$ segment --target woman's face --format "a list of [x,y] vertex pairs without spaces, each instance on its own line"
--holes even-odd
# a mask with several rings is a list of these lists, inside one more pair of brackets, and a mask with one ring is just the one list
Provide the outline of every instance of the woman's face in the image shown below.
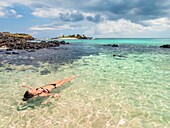
[[29,93],[34,95],[38,94],[37,93],[36,89],[31,89],[27,91],[29,92]]

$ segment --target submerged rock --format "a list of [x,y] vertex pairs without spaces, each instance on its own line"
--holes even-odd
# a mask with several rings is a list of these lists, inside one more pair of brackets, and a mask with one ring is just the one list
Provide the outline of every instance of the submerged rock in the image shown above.
[[3,65],[4,64],[0,63],[0,67],[3,67]]
[[13,55],[11,54],[15,55],[19,55],[19,53],[17,52],[5,52],[6,54],[10,54]]
[[45,75],[51,73],[48,69],[43,69],[45,70],[40,71],[40,75]]
[[159,47],[161,48],[170,48],[170,44],[166,44],[161,46]]
[[65,41],[60,41],[60,44],[68,44],[70,43],[66,43]]
[[[42,43],[34,42],[25,42],[21,43],[15,42],[10,42],[2,43],[1,42],[0,47],[5,47],[8,49],[5,51],[11,51],[16,49],[19,50],[27,50],[32,49],[36,50],[46,48],[55,47],[59,47],[60,43],[61,42],[55,41],[52,41],[48,42],[40,42]],[[62,43],[63,45],[63,42]]]
[[118,47],[120,46],[117,44],[105,44],[107,45],[103,45],[105,46]]
[[31,52],[35,52],[36,51],[32,49],[29,49],[25,51]]
[[14,49],[9,48],[7,49],[5,50],[7,51],[12,51]]
[[113,54],[114,57],[117,57],[115,56],[120,57],[127,57],[123,55],[119,55]]
[[113,44],[112,47],[119,47],[119,45],[117,44]]
[[13,69],[8,67],[4,70],[8,71],[12,71]]

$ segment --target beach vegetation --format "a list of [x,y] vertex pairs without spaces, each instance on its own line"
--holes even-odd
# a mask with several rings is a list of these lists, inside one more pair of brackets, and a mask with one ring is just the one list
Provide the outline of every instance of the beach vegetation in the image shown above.
[[83,35],[78,34],[75,34],[71,35],[64,35],[57,37],[60,38],[70,38],[83,39],[92,39],[92,37],[88,37],[83,34]]

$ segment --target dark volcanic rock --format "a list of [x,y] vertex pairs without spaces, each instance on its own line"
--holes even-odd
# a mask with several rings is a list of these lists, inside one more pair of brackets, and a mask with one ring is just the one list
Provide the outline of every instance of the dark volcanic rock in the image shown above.
[[60,44],[68,44],[70,43],[66,43],[65,41],[60,41]]
[[19,55],[19,53],[17,52],[12,52],[12,54]]
[[166,44],[161,46],[159,47],[161,48],[170,48],[170,44]]
[[0,67],[3,67],[3,65],[4,64],[0,63]]
[[127,57],[123,55],[119,55],[113,54],[114,57],[117,57],[115,56],[120,57]]
[[8,43],[10,42],[2,43],[1,42],[0,47],[4,46],[8,48],[7,51],[10,51],[14,49],[21,50],[25,50],[32,49],[36,50],[46,48],[55,47],[59,47],[60,43],[61,42],[55,41],[51,41],[49,42],[43,42],[39,43],[35,42],[25,42],[21,43],[13,42]]
[[120,46],[117,44],[105,44],[107,45],[103,45],[105,46],[118,47]]
[[29,49],[25,51],[31,52],[35,52],[36,51],[32,49]]
[[119,45],[117,44],[113,44],[112,47],[119,47]]
[[15,55],[13,54],[17,55],[20,53],[16,52],[10,52],[12,51],[8,52],[10,51],[4,53],[8,54],[12,54]]
[[6,49],[6,51],[12,51],[14,49]]
[[[56,64],[71,63],[76,59],[80,59],[82,55],[83,56],[91,55],[95,54],[95,55],[99,53],[100,49],[94,50],[94,47],[90,45],[90,47],[82,46],[82,44],[77,43],[75,47],[74,43],[73,45],[60,45],[60,47],[56,47],[46,48],[37,50],[33,49],[37,52],[28,52],[26,48],[26,50],[13,50],[20,53],[18,54],[20,55],[9,55],[5,54],[6,50],[3,51],[5,52],[0,53],[0,63],[3,62],[3,64],[8,64],[10,63],[12,65],[32,65],[32,66],[37,68],[41,67],[41,63],[45,63]],[[39,74],[41,73],[39,72],[45,69],[45,67],[40,70],[38,70]],[[52,72],[50,69],[46,68],[47,69],[51,72]],[[88,46],[89,46],[89,44],[87,45]],[[32,49],[27,49],[30,50]],[[7,51],[10,52],[12,51]]]
[[4,70],[9,71],[14,70],[11,68],[7,68]]
[[12,52],[4,52],[7,54],[12,54]]
[[40,71],[40,75],[45,75],[51,73],[48,69],[43,69],[45,70]]

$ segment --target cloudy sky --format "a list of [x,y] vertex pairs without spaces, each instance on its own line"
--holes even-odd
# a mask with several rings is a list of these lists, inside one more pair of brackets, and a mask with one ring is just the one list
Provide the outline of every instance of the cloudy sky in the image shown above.
[[61,35],[76,34],[84,34],[88,36],[99,37],[122,38],[129,38],[154,37],[159,38],[170,37],[170,0],[0,0],[0,31],[8,31],[13,33],[20,32],[24,33],[28,33],[36,37],[56,37]]

